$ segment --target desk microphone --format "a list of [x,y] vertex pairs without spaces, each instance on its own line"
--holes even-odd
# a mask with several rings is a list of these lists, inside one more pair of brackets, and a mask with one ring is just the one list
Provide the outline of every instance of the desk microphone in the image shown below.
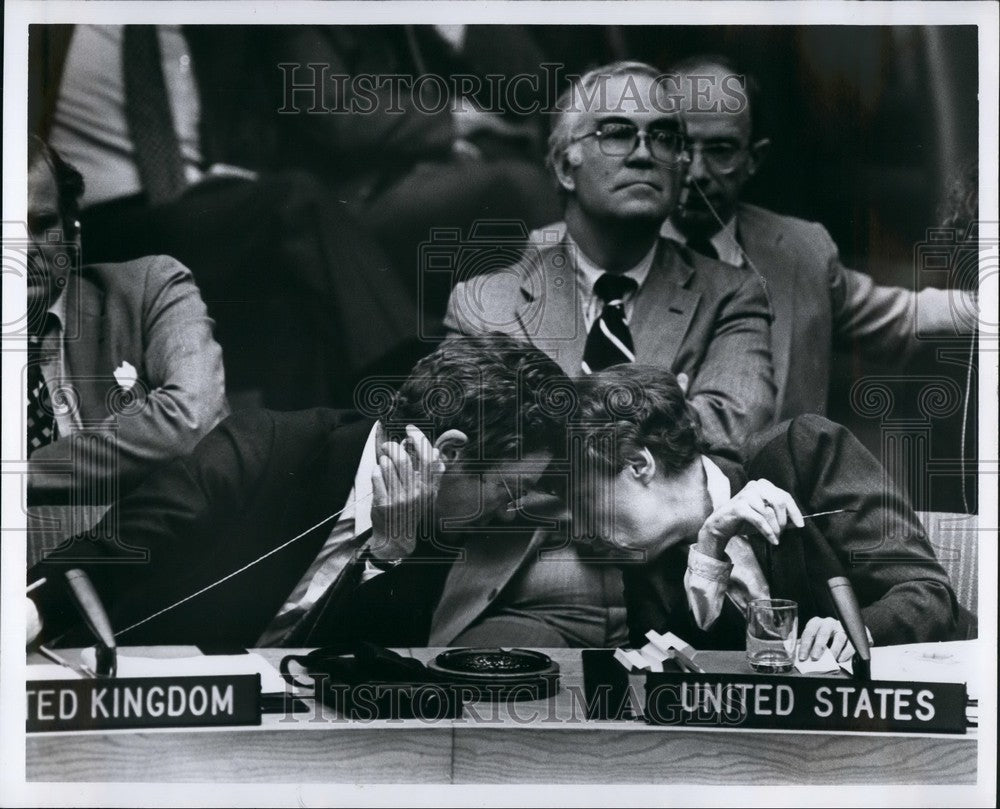
[[81,569],[66,570],[65,576],[71,596],[90,630],[98,641],[96,648],[96,668],[98,677],[115,677],[117,669],[117,655],[115,638],[110,621],[100,599],[87,574]]
[[[867,633],[858,601],[852,584],[845,575],[841,564],[829,543],[821,531],[808,531],[805,535],[810,538],[819,563],[818,567],[827,583],[837,616],[855,650],[852,666],[853,678],[862,681],[869,681],[871,677],[871,656]],[[818,512],[804,517],[813,517],[850,511],[855,509],[835,509],[837,510]]]
[[850,581],[845,576],[836,576],[830,578],[827,582],[838,618],[855,650],[852,666],[853,678],[866,682],[871,680],[871,654],[866,630],[857,598]]

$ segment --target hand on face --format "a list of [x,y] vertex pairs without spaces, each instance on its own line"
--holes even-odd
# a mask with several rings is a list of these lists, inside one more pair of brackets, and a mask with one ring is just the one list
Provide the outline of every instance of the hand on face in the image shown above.
[[801,528],[804,524],[801,512],[790,494],[766,480],[761,479],[750,482],[735,496],[711,513],[699,530],[697,547],[699,551],[715,558],[723,558],[727,544],[733,536],[750,533],[759,533],[773,545],[779,544],[779,537],[789,521]]
[[381,424],[376,427],[376,453],[378,464],[372,474],[373,493],[372,518],[373,534],[370,546],[373,555],[380,559],[400,559],[409,556],[415,550],[418,529],[422,521],[429,520],[445,468],[439,452],[428,440],[421,430],[411,424],[406,427],[407,437],[401,442],[385,440]]

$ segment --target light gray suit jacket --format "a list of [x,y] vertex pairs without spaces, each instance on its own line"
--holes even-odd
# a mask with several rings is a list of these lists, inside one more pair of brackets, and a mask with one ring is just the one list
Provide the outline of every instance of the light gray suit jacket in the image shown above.
[[832,348],[838,345],[872,357],[890,361],[903,360],[919,346],[918,335],[957,335],[974,328],[974,319],[960,316],[977,308],[965,292],[936,289],[913,290],[877,285],[869,275],[845,268],[840,261],[838,249],[824,226],[749,205],[739,206],[736,235],[751,263],[764,278],[774,317],[772,324],[772,354],[777,392],[776,423],[805,413],[825,414],[827,406]]
[[[775,390],[770,360],[770,314],[760,279],[685,249],[668,240],[660,238],[647,280],[636,294],[630,324],[638,362],[658,366],[689,377],[688,398],[700,416],[706,439],[712,447],[739,446],[750,433],[769,424],[773,415]],[[587,335],[582,302],[577,285],[577,270],[571,246],[565,238],[553,244],[530,243],[519,265],[457,283],[449,300],[445,323],[450,336],[501,332],[526,340],[547,353],[571,376],[579,376]]]
[[[63,349],[65,378],[46,382],[69,391],[70,406],[76,406],[85,432],[112,437],[117,452],[109,457],[107,444],[102,441],[60,439],[35,451],[29,461],[28,502],[68,502],[74,490],[76,497],[99,497],[117,485],[119,494],[136,483],[158,463],[189,452],[200,438],[228,414],[221,349],[213,336],[213,324],[189,269],[168,256],[151,256],[124,263],[85,266],[69,276]],[[136,370],[138,379],[129,390],[120,385],[113,373],[126,362]],[[57,471],[72,466],[71,476]]]

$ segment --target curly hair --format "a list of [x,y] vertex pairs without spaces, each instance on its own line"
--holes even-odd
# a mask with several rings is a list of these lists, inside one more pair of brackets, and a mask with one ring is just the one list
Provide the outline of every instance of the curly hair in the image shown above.
[[[673,374],[657,367],[638,364],[622,364],[596,373],[579,381],[580,405],[575,420],[584,437],[584,451],[592,469],[615,477],[625,468],[630,457],[643,448],[647,448],[668,475],[684,470],[701,455],[705,448],[697,415],[687,402],[684,393]],[[598,440],[603,435],[612,440]]]
[[573,392],[572,382],[555,362],[535,347],[502,334],[449,339],[417,363],[394,397],[382,421],[389,436],[403,436],[406,424],[414,424],[425,431],[431,441],[449,429],[460,429],[470,439],[462,456],[467,460],[491,460],[516,458],[535,452],[550,451],[557,458],[563,452],[566,430],[565,396]]

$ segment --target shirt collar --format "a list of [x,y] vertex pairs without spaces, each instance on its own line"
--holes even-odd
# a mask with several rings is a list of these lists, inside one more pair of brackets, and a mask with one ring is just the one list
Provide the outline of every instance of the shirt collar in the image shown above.
[[[592,295],[594,285],[601,276],[605,274],[606,270],[599,267],[591,261],[567,233],[566,238],[567,242],[574,251],[581,287],[587,295]],[[649,274],[655,254],[659,242],[655,242],[650,250],[638,263],[622,274],[637,281],[637,288],[641,288]]]
[[360,536],[372,527],[371,511],[373,495],[372,474],[377,465],[376,448],[375,444],[378,425],[376,421],[369,434],[361,455],[354,481],[355,507],[355,536]]
[[709,458],[703,455],[701,459],[706,475],[707,487],[713,510],[727,502],[732,497],[730,481],[718,466]]
[[[719,260],[737,267],[741,267],[745,264],[743,254],[737,239],[737,219],[733,215],[724,227],[712,236],[709,240],[718,254]],[[661,229],[660,234],[664,237],[683,244],[687,243],[687,237],[679,231],[670,219],[667,219]]]
[[65,287],[50,305],[47,310],[48,315],[53,316],[57,322],[57,330],[61,330],[65,327],[67,307]]

